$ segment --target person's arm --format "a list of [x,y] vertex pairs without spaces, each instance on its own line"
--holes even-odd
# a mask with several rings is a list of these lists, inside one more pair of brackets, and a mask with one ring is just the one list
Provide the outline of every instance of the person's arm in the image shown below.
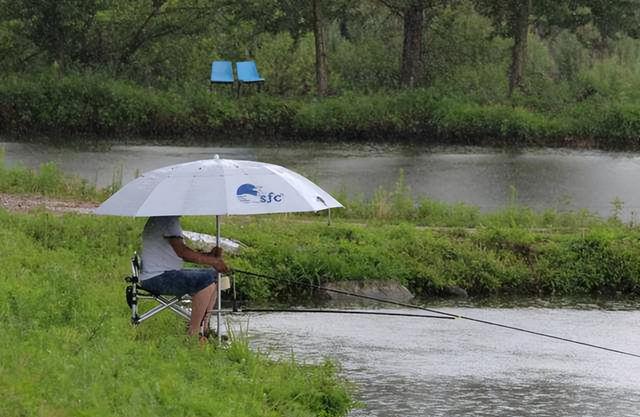
[[229,269],[223,260],[221,256],[216,256],[212,254],[201,253],[193,250],[186,246],[181,238],[175,237],[167,238],[176,254],[181,258],[186,261],[198,264],[211,266],[221,273],[226,273]]

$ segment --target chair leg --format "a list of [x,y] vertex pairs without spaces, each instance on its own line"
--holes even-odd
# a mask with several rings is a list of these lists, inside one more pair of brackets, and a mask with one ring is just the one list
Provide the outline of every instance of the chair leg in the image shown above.
[[151,297],[157,300],[160,304],[152,308],[144,313],[145,314],[140,315],[134,324],[138,324],[148,319],[166,309],[170,309],[175,312],[179,315],[187,320],[189,320],[191,316],[185,309],[175,304],[183,300],[183,297],[175,297],[169,300],[162,296],[157,296]]

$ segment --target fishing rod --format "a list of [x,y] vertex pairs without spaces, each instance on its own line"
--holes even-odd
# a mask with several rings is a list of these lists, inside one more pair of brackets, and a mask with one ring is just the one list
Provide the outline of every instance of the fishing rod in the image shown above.
[[245,313],[279,313],[283,312],[306,313],[315,313],[338,314],[370,315],[391,316],[404,317],[423,318],[444,319],[453,320],[455,317],[418,314],[402,313],[398,313],[375,311],[343,310],[329,309],[246,309],[241,309],[235,310],[232,312]]
[[447,312],[429,308],[413,304],[404,303],[386,299],[359,294],[343,290],[328,288],[313,284],[293,280],[281,279],[266,275],[243,270],[233,269],[232,272],[262,278],[278,281],[300,286],[349,296],[399,306],[426,311],[448,317],[454,319],[460,319],[502,328],[557,340],[611,352],[633,357],[640,358],[640,354],[620,350],[567,338],[500,323]]

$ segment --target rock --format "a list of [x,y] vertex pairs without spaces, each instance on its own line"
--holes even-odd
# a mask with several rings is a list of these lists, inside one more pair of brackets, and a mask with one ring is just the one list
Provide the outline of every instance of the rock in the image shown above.
[[444,287],[444,292],[448,295],[449,295],[461,298],[468,298],[468,294],[466,290],[460,287],[456,286],[446,286],[448,287]]
[[[324,288],[339,290],[376,298],[393,301],[406,303],[410,301],[414,298],[413,294],[405,287],[397,282],[388,280],[368,280],[366,281],[343,281],[328,283],[323,285]],[[328,291],[322,291],[323,297],[333,302],[348,304],[366,304],[375,303],[375,301],[364,299]]]

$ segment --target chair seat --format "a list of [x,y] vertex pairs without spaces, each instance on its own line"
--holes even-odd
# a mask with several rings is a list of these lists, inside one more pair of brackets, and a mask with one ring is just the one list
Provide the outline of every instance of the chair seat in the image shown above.
[[266,81],[259,74],[256,66],[255,61],[242,61],[236,63],[236,67],[237,71],[238,81],[242,83],[257,83]]
[[232,84],[234,83],[232,64],[230,61],[213,61],[211,69],[211,78],[210,76],[211,83]]

